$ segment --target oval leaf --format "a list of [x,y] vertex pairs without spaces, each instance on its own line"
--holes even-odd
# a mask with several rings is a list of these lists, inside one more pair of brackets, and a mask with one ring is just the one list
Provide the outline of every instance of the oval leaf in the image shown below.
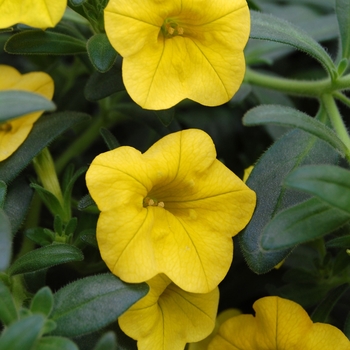
[[45,320],[43,316],[39,315],[33,315],[22,319],[13,324],[7,328],[5,330],[1,335],[0,340],[0,349],[3,350],[15,350],[13,349],[29,350],[33,349],[34,345],[41,334],[41,330],[44,324]]
[[96,34],[89,39],[87,43],[87,50],[90,60],[93,65],[95,69],[101,73],[104,73],[111,69],[117,58],[118,54],[115,50],[111,45],[106,35],[107,34],[98,33],[100,34]]
[[275,216],[266,227],[262,235],[261,240],[262,248],[268,251],[287,249],[299,244],[307,242],[321,237],[332,232],[350,221],[350,215],[330,206],[316,198],[311,199],[282,211]]
[[16,260],[10,267],[8,271],[9,274],[12,275],[20,274],[37,271],[43,269],[51,267],[56,265],[74,261],[81,261],[84,257],[81,251],[77,248],[73,246],[66,244],[54,244],[45,246],[29,252]]
[[147,294],[149,288],[146,283],[136,284],[131,284],[125,283],[111,274],[103,274],[84,278],[72,283],[61,289],[54,295],[54,308],[51,317],[57,324],[57,328],[52,333],[58,335],[70,337],[78,336],[96,331],[113,322],[132,305],[141,298]]
[[251,11],[251,29],[250,38],[256,39],[273,41],[283,43],[295,47],[295,48],[305,52],[313,57],[321,63],[333,78],[336,76],[336,68],[332,60],[324,48],[305,32],[301,29],[284,20],[274,16],[255,11]]
[[31,302],[30,309],[33,313],[40,313],[48,317],[50,314],[52,310],[53,306],[53,295],[49,287],[46,286],[39,290],[34,296]]
[[344,211],[350,215],[350,171],[337,166],[327,165],[320,165],[316,166],[305,166],[295,170],[286,179],[285,184],[289,187],[310,193],[329,204],[329,205]]
[[333,147],[343,156],[349,152],[346,146],[339,138],[335,132],[324,124],[308,115],[290,107],[275,105],[261,105],[248,111],[243,118],[243,124],[247,126],[251,126],[268,124],[272,124],[290,127],[293,127],[301,129],[321,139],[329,144]]
[[86,49],[85,42],[83,41],[68,35],[56,32],[37,30],[28,30],[12,35],[5,44],[5,51],[12,54],[32,54],[69,55],[86,53]]
[[54,111],[56,108],[55,104],[51,101],[43,96],[36,93],[24,91],[14,90],[7,90],[3,91],[0,91],[0,122],[8,120],[34,112],[41,111]]
[[114,332],[110,331],[106,333],[98,340],[98,341],[96,345],[93,349],[94,350],[116,350],[117,348],[116,336]]
[[2,323],[6,326],[8,326],[12,323],[18,319],[17,310],[9,288],[5,285],[1,279],[0,280],[0,319]]
[[72,341],[70,339],[61,337],[54,336],[50,336],[46,337],[40,338],[35,348],[35,350],[79,350],[78,346]]
[[25,141],[17,150],[14,155],[0,162],[0,179],[6,183],[12,181],[18,174],[21,171],[26,167],[37,154],[51,142],[70,127],[80,122],[86,121],[90,118],[87,114],[74,112],[61,112],[42,116],[34,125],[32,130]]

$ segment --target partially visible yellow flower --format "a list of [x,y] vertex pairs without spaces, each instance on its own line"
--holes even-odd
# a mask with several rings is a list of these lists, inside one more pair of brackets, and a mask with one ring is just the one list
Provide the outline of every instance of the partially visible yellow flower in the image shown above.
[[211,341],[216,335],[222,323],[231,318],[237,316],[241,314],[241,311],[237,309],[228,309],[223,311],[217,316],[215,324],[215,327],[211,334],[206,338],[198,342],[193,343],[189,343],[188,350],[207,350],[208,346]]
[[205,294],[191,293],[185,292],[175,285],[165,275],[159,275],[147,282],[151,288],[148,294],[134,305],[119,318],[119,324],[122,330],[129,336],[138,341],[138,350],[183,350],[187,342],[193,342],[201,340],[211,333],[214,327],[219,298],[219,292],[217,288],[210,292]]
[[248,179],[254,167],[253,165],[251,166],[250,166],[244,170],[243,179],[243,180],[245,183]]
[[230,100],[240,86],[245,72],[245,62],[243,51],[250,33],[250,16],[246,0],[170,0],[110,0],[105,10],[105,27],[107,35],[112,45],[123,58],[123,80],[126,88],[132,99],[142,107],[148,109],[166,109],[187,98],[208,106],[220,105]]
[[[52,98],[54,90],[54,84],[52,78],[47,74],[43,72],[32,72],[21,75],[15,68],[4,65],[0,65],[0,91],[5,90],[20,90],[34,92],[39,94],[49,99]],[[0,123],[0,162],[12,155],[27,137],[32,128],[35,121],[41,116],[42,112],[34,112],[8,121],[4,123]]]
[[99,155],[93,161],[86,175],[86,182],[91,195],[101,211],[97,226],[97,238],[101,256],[111,271],[126,282],[136,283],[149,280],[159,273],[163,273],[182,289],[195,293],[206,293],[214,289],[225,276],[230,266],[233,256],[233,246],[232,237],[245,227],[252,215],[257,197],[237,176],[216,159],[215,147],[209,135],[200,130],[190,129],[165,136],[143,154],[134,148],[125,146]]
[[208,350],[239,350],[243,349],[256,350],[346,350],[350,350],[350,343],[346,336],[337,328],[329,324],[317,323],[313,323],[304,309],[298,304],[289,300],[277,297],[265,297],[255,302],[253,306],[256,313],[255,317],[252,315],[242,315],[234,317],[224,322],[220,328],[218,333],[209,345]]
[[50,27],[54,27],[59,22],[63,15],[67,5],[67,0],[4,0],[0,2],[0,28],[6,28],[19,23],[38,28],[44,29]]

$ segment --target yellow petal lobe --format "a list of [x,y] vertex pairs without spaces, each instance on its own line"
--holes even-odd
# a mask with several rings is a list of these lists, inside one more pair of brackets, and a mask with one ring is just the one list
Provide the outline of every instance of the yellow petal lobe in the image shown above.
[[138,350],[183,350],[187,342],[191,342],[198,341],[206,337],[214,329],[215,319],[219,298],[218,287],[206,294],[189,293],[182,290],[175,285],[167,278],[163,275],[158,275],[148,282],[150,290],[146,297],[140,300],[119,318],[119,324],[122,330],[129,336],[138,341]]
[[202,130],[190,129],[165,136],[143,154],[130,147],[121,147],[96,157],[87,172],[86,180],[89,191],[101,211],[97,226],[97,238],[102,258],[112,272],[126,282],[136,283],[148,280],[162,272],[183,290],[195,293],[206,293],[214,289],[225,276],[231,264],[233,256],[233,248],[232,237],[245,227],[252,215],[256,200],[255,193],[251,190],[232,172],[216,159],[215,147],[210,137]]

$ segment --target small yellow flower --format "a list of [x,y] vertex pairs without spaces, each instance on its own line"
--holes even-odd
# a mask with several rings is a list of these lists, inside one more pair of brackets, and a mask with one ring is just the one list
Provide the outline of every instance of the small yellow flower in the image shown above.
[[119,319],[119,324],[122,330],[129,336],[138,341],[138,350],[183,350],[187,342],[193,342],[201,340],[211,333],[214,327],[219,298],[219,292],[217,288],[210,292],[205,294],[191,293],[185,292],[175,285],[164,275],[158,275],[148,282],[150,290],[146,297],[142,299],[135,304],[125,313]]
[[304,309],[298,304],[289,300],[276,297],[265,297],[255,302],[253,306],[256,313],[255,317],[252,315],[240,315],[232,318],[223,323],[216,336],[209,345],[208,350],[238,350],[242,349],[259,350],[350,350],[350,343],[346,336],[337,328],[329,324],[317,323],[313,323]]
[[38,28],[44,29],[50,27],[54,27],[59,22],[63,15],[67,5],[67,0],[4,0],[0,2],[0,28],[6,28],[19,23]]
[[206,293],[214,289],[226,274],[232,261],[233,253],[232,237],[245,227],[252,215],[256,200],[255,193],[251,190],[232,172],[216,159],[215,147],[211,139],[204,131],[191,129],[167,135],[157,142],[144,154],[133,148],[124,146],[102,154],[95,158],[87,172],[86,179],[89,191],[101,211],[97,226],[97,238],[101,255],[111,271],[126,282],[136,283],[149,280],[159,273],[163,273],[182,289],[195,293]]
[[[49,99],[52,98],[54,90],[54,84],[52,78],[44,72],[33,72],[21,75],[17,70],[10,66],[0,65],[0,91],[5,90],[20,90],[34,92],[39,94]],[[0,162],[12,155],[27,137],[32,128],[35,121],[41,116],[42,112],[34,112],[18,118],[12,119],[4,123],[0,123]]]
[[243,51],[249,36],[250,28],[250,16],[246,0],[197,0],[193,1],[167,0],[110,0],[105,10],[105,27],[107,35],[112,45],[123,58],[123,78],[125,86],[132,99],[142,107],[148,109],[166,109],[187,98],[208,106],[220,105],[230,100],[240,86],[245,72],[245,62]]

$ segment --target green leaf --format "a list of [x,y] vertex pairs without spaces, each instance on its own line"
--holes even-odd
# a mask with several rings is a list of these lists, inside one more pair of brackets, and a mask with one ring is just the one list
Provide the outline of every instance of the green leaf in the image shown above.
[[301,29],[284,20],[274,16],[254,11],[251,11],[251,27],[250,38],[278,42],[286,44],[294,47],[297,49],[305,52],[320,62],[329,73],[332,78],[336,78],[336,68],[332,60],[324,48],[305,32]]
[[109,96],[117,92],[125,90],[124,84],[122,80],[121,65],[119,61],[119,64],[114,65],[107,73],[94,72],[89,79],[85,87],[84,92],[86,99],[94,102]]
[[111,69],[115,62],[118,56],[118,54],[115,50],[111,45],[106,35],[107,34],[98,33],[93,36],[88,40],[87,45],[87,51],[91,62],[96,70],[101,73],[104,73]]
[[6,214],[3,209],[0,209],[0,271],[5,271],[8,267],[11,261],[12,251],[12,238],[11,225],[9,220]]
[[8,273],[11,275],[21,274],[36,271],[54,266],[56,265],[74,261],[82,261],[84,257],[81,251],[77,248],[73,246],[66,244],[53,244],[51,245],[45,246],[31,251],[22,256],[15,261],[9,268]]
[[37,340],[40,336],[41,330],[44,324],[45,320],[43,316],[39,315],[31,315],[20,320],[12,324],[7,328],[5,329],[0,338],[0,350],[32,350]]
[[1,107],[0,112],[0,123],[14,118],[28,114],[33,112],[42,111],[54,111],[56,108],[55,104],[50,100],[39,94],[33,92],[17,90],[5,90],[0,92],[0,103]]
[[16,307],[13,298],[9,289],[0,278],[0,319],[2,323],[6,326],[8,326],[12,323],[18,319],[18,316]]
[[350,248],[350,235],[345,235],[347,236],[339,237],[335,238],[330,240],[326,242],[326,247],[331,248]]
[[286,188],[284,181],[285,177],[297,167],[308,164],[319,164],[336,163],[338,160],[338,154],[328,144],[309,134],[301,130],[293,130],[283,136],[268,149],[258,161],[255,166],[247,181],[247,185],[256,192],[258,200],[254,214],[251,220],[245,229],[239,236],[239,240],[243,254],[250,268],[257,273],[266,273],[286,257],[290,251],[290,249],[278,251],[267,251],[261,246],[261,241],[264,230],[271,220],[279,211],[304,201],[308,196],[307,194]]
[[97,208],[96,204],[90,195],[89,193],[82,198],[80,200],[78,203],[78,208],[79,210],[83,210],[91,206],[95,206]]
[[267,251],[292,248],[296,245],[310,241],[321,237],[332,232],[350,221],[350,215],[342,211],[330,206],[316,198],[311,199],[279,212],[265,228],[262,234],[261,241],[261,247]]
[[0,180],[0,208],[3,208],[7,192],[7,186],[5,182]]
[[48,229],[39,227],[35,227],[37,228],[32,228],[28,229],[25,231],[25,235],[30,239],[36,243],[41,246],[45,246],[50,244],[54,241],[55,235],[54,237],[54,232]]
[[73,6],[79,6],[83,5],[86,0],[69,0],[69,3]]
[[247,126],[251,126],[269,124],[298,128],[318,137],[332,146],[343,156],[348,152],[347,148],[334,131],[321,122],[304,113],[292,108],[278,105],[261,105],[248,111],[243,118],[243,124]]
[[56,32],[37,30],[28,30],[17,33],[11,36],[6,43],[4,48],[7,53],[24,55],[28,54],[59,55],[69,55],[86,53],[86,46],[84,41],[68,35]]
[[64,287],[54,294],[55,305],[51,317],[57,323],[57,327],[52,334],[70,337],[78,336],[96,331],[113,322],[132,305],[141,298],[147,294],[149,286],[145,283],[137,284],[131,284],[125,283],[111,274],[103,274],[101,275],[87,277],[72,283]]
[[88,120],[89,116],[85,113],[69,112],[61,112],[43,116],[35,123],[33,128],[28,137],[12,156],[0,162],[0,179],[6,183],[11,182],[31,161],[42,149],[46,147],[56,138],[73,125]]
[[118,141],[112,133],[106,128],[101,128],[100,131],[100,133],[104,140],[109,150],[112,150],[117,148],[121,146],[120,145]]
[[[23,222],[26,217],[33,195],[33,190],[29,186],[26,178],[21,176],[16,178],[14,182],[9,185],[6,199],[4,206],[4,210],[6,213],[9,220],[10,220],[12,235],[15,235],[21,226]],[[1,161],[0,166],[1,168]]]
[[344,284],[340,286],[331,291],[327,296],[316,308],[313,312],[311,316],[311,318],[314,323],[319,322],[326,323],[330,320],[328,318],[331,312],[338,301],[344,293],[348,290],[349,286],[348,284]]
[[40,338],[35,348],[35,350],[79,350],[78,346],[72,341],[70,339],[56,336],[48,336],[46,337]]
[[304,166],[296,170],[289,174],[284,183],[289,187],[309,193],[324,201],[331,206],[342,210],[350,216],[350,171],[337,166],[329,165],[316,165],[312,166]]
[[99,339],[99,340],[95,347],[94,346],[93,350],[117,350],[116,336],[114,332],[110,331],[106,333]]
[[52,310],[53,306],[53,295],[49,287],[46,286],[39,290],[34,296],[31,302],[30,309],[34,315],[34,313],[40,313],[47,317],[49,316]]
[[350,25],[350,2],[347,0],[335,0],[335,8],[340,32],[341,54],[341,58],[350,58],[350,35],[349,31]]

